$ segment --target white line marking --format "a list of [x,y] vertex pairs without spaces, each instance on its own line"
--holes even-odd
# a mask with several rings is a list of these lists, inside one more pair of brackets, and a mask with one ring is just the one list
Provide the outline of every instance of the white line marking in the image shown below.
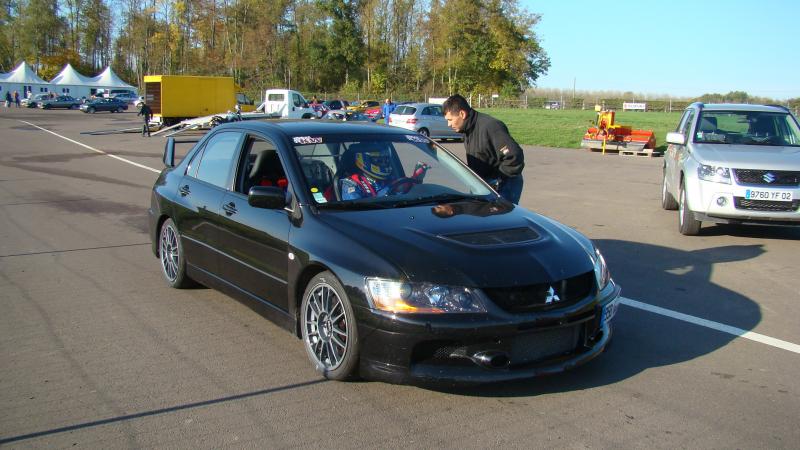
[[645,303],[620,296],[620,302],[624,305],[683,321],[754,341],[799,354],[800,354],[800,345],[767,336],[735,327],[689,315]]
[[140,168],[148,170],[155,173],[159,173],[162,171],[134,162],[129,160],[118,156],[110,154],[106,152],[92,147],[82,143],[60,135],[54,132],[41,127],[29,122],[25,121],[19,121],[54,135],[58,137],[95,152],[115,159]]

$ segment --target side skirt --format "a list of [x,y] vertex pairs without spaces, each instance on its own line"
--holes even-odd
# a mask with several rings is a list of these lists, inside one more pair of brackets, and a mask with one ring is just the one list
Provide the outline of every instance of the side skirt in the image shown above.
[[296,329],[295,318],[287,312],[280,309],[268,302],[240,288],[217,276],[190,264],[187,264],[187,274],[194,280],[204,285],[220,291],[242,303],[279,326],[294,334]]

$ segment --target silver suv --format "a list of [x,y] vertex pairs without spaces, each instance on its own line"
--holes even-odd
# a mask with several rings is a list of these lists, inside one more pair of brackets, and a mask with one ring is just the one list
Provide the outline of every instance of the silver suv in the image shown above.
[[702,222],[746,224],[800,225],[800,124],[785,107],[736,104],[713,104],[693,103],[685,111],[675,132],[668,133],[666,139],[668,146],[664,159],[662,205],[663,209],[679,211],[679,231],[685,235],[699,235]]
[[389,125],[411,130],[432,138],[441,139],[462,139],[463,135],[452,130],[448,125],[443,113],[442,106],[438,104],[424,103],[412,103],[398,106],[390,115],[388,122]]

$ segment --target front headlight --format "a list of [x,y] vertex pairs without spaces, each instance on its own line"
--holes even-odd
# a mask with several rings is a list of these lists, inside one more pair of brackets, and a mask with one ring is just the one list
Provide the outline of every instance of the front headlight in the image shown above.
[[599,289],[600,290],[604,289],[610,280],[610,273],[604,258],[599,250],[595,248],[594,270],[598,285]]
[[730,170],[726,167],[706,165],[700,165],[698,168],[698,177],[703,180],[720,183],[731,184],[730,174]]
[[428,283],[415,283],[376,278],[367,278],[366,283],[370,301],[373,308],[380,310],[397,313],[481,313],[486,311],[479,291],[464,287],[451,286]]

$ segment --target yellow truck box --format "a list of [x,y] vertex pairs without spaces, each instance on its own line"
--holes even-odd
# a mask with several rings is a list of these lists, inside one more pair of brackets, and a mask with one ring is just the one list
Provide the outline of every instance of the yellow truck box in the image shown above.
[[[185,119],[224,113],[234,110],[237,103],[237,90],[232,77],[168,75],[146,75],[144,79],[145,89],[145,101],[151,107],[155,120],[167,125],[173,124]],[[252,106],[245,104],[241,105],[243,111],[251,110]],[[239,93],[238,98],[246,97]]]

